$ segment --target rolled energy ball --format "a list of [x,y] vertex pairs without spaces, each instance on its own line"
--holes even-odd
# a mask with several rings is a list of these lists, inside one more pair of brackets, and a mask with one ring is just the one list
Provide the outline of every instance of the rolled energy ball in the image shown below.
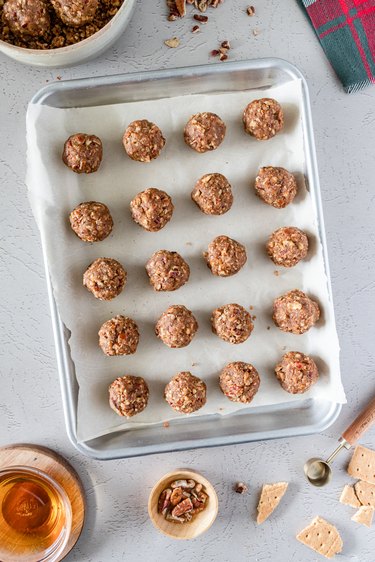
[[135,161],[144,162],[149,162],[158,157],[165,144],[165,140],[159,127],[155,124],[147,120],[143,119],[144,120],[137,120],[129,124],[123,135],[123,146],[128,156]]
[[101,140],[95,135],[91,135],[84,133],[78,133],[73,135],[72,135],[65,141],[62,158],[63,162],[72,170],[77,173],[92,173],[98,170],[102,160],[103,153]]
[[149,396],[149,389],[147,384],[143,378],[130,375],[125,375],[114,380],[109,387],[109,402],[110,406],[118,415],[129,418],[143,411],[147,407]]
[[310,298],[303,292],[299,290],[293,290],[275,299],[273,306],[273,319],[275,323],[282,331],[297,334],[302,334],[309,330],[318,320],[320,316],[320,310],[318,304]]
[[83,284],[97,299],[108,301],[113,299],[119,295],[125,286],[127,276],[126,272],[122,266],[117,260],[110,258],[98,258],[88,267],[83,276]]
[[272,261],[277,265],[290,268],[296,265],[300,261],[306,257],[309,245],[307,235],[299,229],[295,227],[282,227],[271,234],[271,235],[267,243],[267,252]]
[[18,36],[42,37],[48,33],[50,29],[50,19],[46,2],[43,0],[7,0],[3,6],[3,19],[13,33]]
[[69,26],[78,27],[91,23],[95,17],[99,4],[98,0],[50,0],[57,15],[61,20],[64,23]]
[[266,203],[276,208],[283,208],[293,201],[297,192],[297,183],[294,175],[283,168],[279,167],[264,167],[259,170],[256,178],[254,187],[257,195]]
[[164,250],[161,250],[154,253],[148,261],[146,265],[146,270],[151,284],[156,291],[173,291],[178,289],[184,285],[188,280],[190,275],[190,270],[189,266],[181,256],[177,252]]
[[80,239],[86,242],[95,242],[104,240],[111,232],[113,227],[113,219],[107,206],[103,203],[90,201],[82,203],[75,208],[70,214],[69,218],[70,220],[71,228]]
[[214,275],[225,277],[230,276],[235,274],[243,267],[247,260],[246,250],[244,246],[235,240],[223,235],[217,237],[209,244],[207,252],[203,254],[208,266]]
[[210,215],[221,215],[229,211],[233,203],[233,196],[231,186],[227,179],[221,173],[213,173],[211,174],[206,174],[197,181],[191,195],[192,199],[197,205],[203,213]]
[[280,363],[276,365],[275,370],[276,376],[284,390],[293,394],[298,394],[306,392],[312,385],[316,383],[319,377],[318,369],[312,358],[300,352],[291,351],[283,355]]
[[164,396],[169,405],[176,411],[181,413],[188,414],[198,410],[206,404],[206,385],[202,380],[188,372],[180,372],[172,378],[170,382],[166,386]]
[[161,230],[170,220],[172,216],[174,208],[171,198],[166,192],[155,188],[150,188],[137,194],[130,204],[130,208],[133,220],[147,231],[154,232]]
[[155,331],[156,336],[162,340],[164,344],[171,348],[180,348],[185,347],[190,344],[198,329],[198,323],[191,311],[182,305],[173,305],[168,308],[161,316],[156,324]]
[[234,344],[242,343],[249,338],[254,327],[251,316],[241,305],[235,304],[228,304],[214,310],[211,317],[212,331],[223,340],[229,343]]
[[110,356],[128,355],[133,354],[136,352],[139,341],[139,331],[136,323],[131,318],[120,315],[118,315],[102,324],[99,333],[99,345],[105,355]]
[[242,362],[233,362],[226,365],[221,372],[219,383],[222,391],[228,399],[234,402],[249,403],[251,402],[258,390],[260,385],[260,378],[258,373],[254,366],[250,364]]
[[226,131],[226,125],[219,116],[214,113],[206,112],[202,113],[197,113],[191,117],[185,126],[184,133],[184,139],[186,144],[191,148],[200,153],[214,150],[218,148],[224,139]]
[[282,129],[284,122],[283,112],[279,103],[275,100],[271,98],[263,98],[261,99],[255,100],[248,104],[243,113],[243,121],[245,132],[259,140],[267,140],[273,137]]

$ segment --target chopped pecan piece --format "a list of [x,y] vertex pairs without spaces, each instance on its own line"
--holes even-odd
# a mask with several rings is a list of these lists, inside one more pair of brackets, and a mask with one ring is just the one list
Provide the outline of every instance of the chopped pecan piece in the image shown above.
[[177,37],[173,37],[170,39],[168,39],[164,41],[165,45],[169,47],[170,48],[176,48],[180,45],[180,41]]
[[203,15],[199,14],[194,14],[193,17],[196,21],[203,23],[207,23],[208,21],[208,16]]
[[243,494],[247,492],[248,490],[248,488],[246,484],[242,482],[238,482],[237,484],[236,482],[235,489],[234,487],[236,493]]

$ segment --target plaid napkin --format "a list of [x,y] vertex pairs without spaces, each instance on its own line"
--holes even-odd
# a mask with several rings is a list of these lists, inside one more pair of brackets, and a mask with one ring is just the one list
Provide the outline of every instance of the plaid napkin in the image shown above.
[[349,93],[354,92],[370,84],[375,82],[375,0],[300,0],[305,8],[322,46],[328,58],[345,89]]

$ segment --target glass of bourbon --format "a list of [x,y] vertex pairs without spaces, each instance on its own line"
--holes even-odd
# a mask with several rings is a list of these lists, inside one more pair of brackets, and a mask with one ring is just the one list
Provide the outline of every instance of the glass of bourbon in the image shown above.
[[16,466],[0,470],[0,560],[4,562],[51,562],[59,560],[67,544],[71,528],[72,520],[71,504],[65,491],[51,476],[35,468]]

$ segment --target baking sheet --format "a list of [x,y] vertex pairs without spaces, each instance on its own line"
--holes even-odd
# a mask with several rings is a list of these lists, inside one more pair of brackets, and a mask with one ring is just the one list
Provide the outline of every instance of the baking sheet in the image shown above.
[[[190,370],[205,380],[208,387],[207,405],[193,416],[214,413],[225,414],[258,405],[266,405],[302,399],[283,392],[273,374],[273,368],[286,350],[299,350],[312,355],[316,360],[321,373],[320,381],[303,397],[314,396],[341,403],[346,400],[340,380],[338,340],[334,325],[332,304],[329,300],[321,246],[318,237],[316,210],[303,181],[305,170],[300,112],[301,84],[296,81],[269,90],[177,97],[169,99],[75,109],[59,109],[42,106],[30,106],[28,114],[28,184],[31,204],[45,245],[54,293],[62,320],[71,332],[70,345],[79,387],[77,426],[78,440],[83,441],[111,432],[179,417],[162,399],[164,386],[177,371]],[[283,333],[274,326],[271,318],[273,298],[292,288],[300,288],[319,300],[323,313],[319,324],[306,334],[298,336]],[[265,165],[281,165],[296,173],[300,190],[293,204],[282,210],[269,207],[257,198],[250,186],[259,167]],[[241,123],[241,111],[250,100],[269,95],[282,102],[286,119],[285,130],[269,142],[259,142],[244,134]],[[148,233],[132,222],[128,208],[133,195],[148,187],[161,187],[171,195],[175,205],[173,220],[159,233]],[[264,244],[272,230],[285,225],[297,225],[311,236],[310,258],[289,271],[278,268],[265,256]],[[128,285],[119,297],[109,303],[98,301],[82,287],[82,273],[94,259],[102,256],[113,257],[123,263],[128,272]],[[128,123],[137,118],[146,118],[160,125],[168,143],[159,159],[149,164],[134,163],[125,155],[121,143],[122,134]],[[191,266],[190,282],[174,293],[154,293],[143,268],[147,260],[157,249],[177,250]],[[109,409],[107,401],[107,385],[115,378],[126,373],[144,376],[150,387],[150,402],[146,410],[134,418],[124,421]],[[109,205],[115,225],[112,235],[103,242],[90,245],[79,240],[69,228],[68,213],[79,203],[88,200],[101,201]],[[170,350],[153,335],[153,327],[160,314],[171,304],[184,304],[194,312],[200,325],[198,334],[187,348]],[[217,382],[218,374],[227,361],[246,360],[256,365],[261,377],[261,388],[250,406],[231,403],[221,394]],[[77,130],[97,134],[104,143],[104,160],[98,173],[85,176],[73,174],[61,161],[62,146],[68,136]],[[255,329],[247,342],[234,347],[211,334],[209,320],[212,309],[230,302],[237,302],[247,308],[254,307]],[[182,134],[183,126],[191,114],[199,111],[215,111],[226,121],[228,129],[225,140],[218,150],[200,156],[184,145]],[[198,178],[207,172],[222,172],[232,184],[235,200],[232,209],[222,217],[206,217],[190,200],[191,189]],[[97,332],[102,322],[117,314],[126,314],[135,319],[140,328],[141,340],[136,354],[128,357],[105,357],[98,346]],[[220,234],[226,234],[244,243],[248,253],[248,263],[237,275],[223,280],[212,276],[201,256],[211,239]]]

